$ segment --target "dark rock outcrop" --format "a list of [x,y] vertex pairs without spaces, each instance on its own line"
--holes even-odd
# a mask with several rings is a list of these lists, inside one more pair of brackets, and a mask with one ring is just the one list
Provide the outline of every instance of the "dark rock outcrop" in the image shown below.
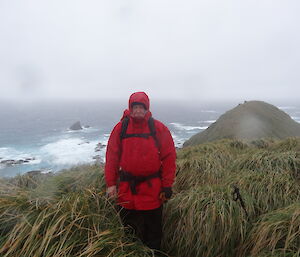
[[0,164],[8,166],[18,165],[26,163],[30,163],[28,162],[35,160],[35,157],[31,157],[33,158],[18,159],[20,160],[8,159],[2,160],[1,159]]
[[104,146],[100,141],[96,146],[95,148],[95,152],[99,152],[101,149],[105,148],[105,144]]
[[34,176],[41,175],[41,170],[31,170],[33,171],[28,171],[26,174],[30,176]]
[[91,158],[94,160],[95,160],[95,164],[102,164],[103,163],[102,159],[100,155],[96,155]]
[[82,130],[82,127],[80,121],[77,121],[77,122],[73,124],[70,128],[70,130],[76,130],[74,131],[78,130]]

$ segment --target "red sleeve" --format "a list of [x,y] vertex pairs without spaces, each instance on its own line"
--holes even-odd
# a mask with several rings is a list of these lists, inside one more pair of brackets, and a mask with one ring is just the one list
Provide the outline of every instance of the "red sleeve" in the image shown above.
[[111,133],[108,143],[106,153],[105,174],[105,179],[107,187],[111,186],[116,185],[118,174],[119,166],[121,151],[121,144],[120,135],[121,127],[121,123],[119,122],[114,128],[112,132]]
[[176,166],[176,152],[174,144],[173,139],[169,130],[166,126],[161,123],[161,129],[157,130],[157,135],[160,145],[160,153],[162,165],[162,186],[165,187],[172,187],[175,178]]

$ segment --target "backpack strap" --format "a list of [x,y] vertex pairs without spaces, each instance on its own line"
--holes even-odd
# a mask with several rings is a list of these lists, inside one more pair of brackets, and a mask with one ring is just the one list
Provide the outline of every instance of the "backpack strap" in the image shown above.
[[156,135],[156,129],[154,124],[154,120],[151,116],[148,120],[148,124],[150,131],[151,136],[154,138],[155,142],[157,148],[160,149],[160,145],[158,139]]
[[156,135],[156,129],[154,124],[154,120],[151,116],[148,120],[148,126],[150,130],[150,133],[132,134],[126,134],[129,122],[129,117],[126,116],[122,121],[122,123],[120,137],[121,140],[125,138],[135,137],[148,138],[150,137],[148,136],[152,136],[155,142],[156,147],[159,149],[160,147],[160,145]]
[[139,133],[128,134],[126,133],[128,126],[130,118],[126,116],[122,121],[122,123],[120,137],[121,140],[125,138],[136,137],[149,138],[149,136],[153,135],[150,133],[141,133],[137,134]]
[[122,123],[120,137],[121,141],[124,137],[125,138],[126,133],[129,121],[129,117],[127,116],[125,116],[122,121]]

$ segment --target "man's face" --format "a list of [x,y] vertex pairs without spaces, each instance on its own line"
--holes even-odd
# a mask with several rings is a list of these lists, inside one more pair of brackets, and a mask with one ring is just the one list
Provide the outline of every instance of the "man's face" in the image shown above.
[[135,105],[133,105],[131,112],[131,116],[134,118],[140,119],[144,118],[146,113],[147,113],[147,110],[145,110],[144,106],[139,104]]

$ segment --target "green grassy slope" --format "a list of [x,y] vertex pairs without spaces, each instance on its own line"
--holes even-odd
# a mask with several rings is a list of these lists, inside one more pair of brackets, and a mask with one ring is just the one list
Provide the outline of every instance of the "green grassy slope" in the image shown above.
[[[249,256],[300,256],[300,140],[296,138],[290,138],[283,140],[258,140],[251,143],[228,139],[184,148],[178,152],[176,181],[174,187],[174,197],[164,206],[164,227],[163,250],[172,257],[228,256],[232,257]],[[22,176],[9,180],[1,180],[0,188],[0,256],[148,256],[152,256],[152,252],[130,236],[126,235],[113,205],[104,195],[104,184],[102,168],[97,166],[80,166],[53,176]],[[233,186],[238,188],[244,204],[245,210],[239,200],[233,200]]]
[[264,138],[271,138],[282,139],[290,137],[300,136],[300,124],[291,119],[289,115],[272,105],[261,101],[250,101],[239,105],[221,116],[217,121],[204,131],[192,136],[189,140],[185,142],[184,146],[195,145],[202,143],[226,138],[235,139],[243,139],[252,140]]

